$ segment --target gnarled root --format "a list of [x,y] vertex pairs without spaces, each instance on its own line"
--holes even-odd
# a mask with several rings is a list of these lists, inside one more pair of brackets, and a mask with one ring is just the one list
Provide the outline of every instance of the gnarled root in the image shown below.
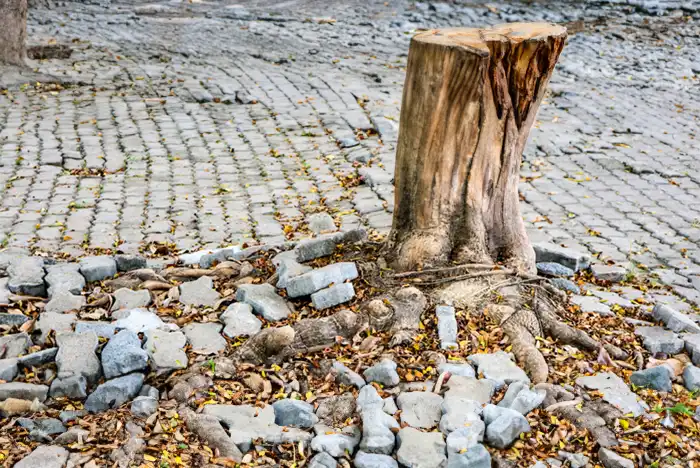
[[367,316],[370,326],[380,331],[389,330],[392,334],[390,346],[395,346],[412,341],[418,332],[422,313],[427,307],[427,299],[421,291],[413,287],[399,289],[395,294],[374,299],[365,306],[363,313]]
[[231,438],[226,432],[217,418],[213,416],[204,414],[196,414],[192,410],[184,409],[181,415],[185,421],[187,428],[201,439],[210,447],[214,449],[215,453],[218,457],[230,459],[239,463],[242,461],[243,455]]
[[556,305],[547,297],[541,297],[540,288],[534,288],[534,297],[531,309],[521,308],[524,292],[521,288],[509,287],[500,291],[507,305],[490,305],[487,309],[490,315],[508,337],[513,347],[513,351],[518,361],[522,363],[534,383],[546,382],[548,374],[548,366],[542,354],[536,347],[536,337],[549,336],[562,343],[578,347],[586,351],[593,352],[599,350],[602,345],[614,359],[627,359],[627,353],[610,344],[601,344],[583,331],[566,324],[559,317],[555,311]]
[[338,337],[345,339],[351,338],[365,326],[366,320],[349,310],[341,310],[330,316],[317,319],[303,319],[292,327],[267,328],[262,330],[247,341],[234,355],[234,360],[256,364],[262,364],[271,360],[280,361],[301,352],[312,352],[335,344]]
[[512,345],[512,350],[517,360],[523,364],[530,374],[531,380],[536,383],[546,382],[549,368],[541,352],[537,349],[535,337],[543,335],[538,321],[531,318],[532,311],[522,309],[517,311],[512,307],[504,305],[494,305],[489,307],[488,311],[491,317],[499,324],[503,331],[509,338]]

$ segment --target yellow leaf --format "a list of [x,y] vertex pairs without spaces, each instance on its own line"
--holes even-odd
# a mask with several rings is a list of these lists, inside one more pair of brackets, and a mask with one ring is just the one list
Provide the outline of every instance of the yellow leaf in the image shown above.
[[312,398],[314,397],[313,392],[309,391],[307,391],[305,395],[307,400],[311,399]]
[[155,462],[156,460],[156,458],[150,455],[145,454],[144,457],[144,458],[146,461]]
[[627,420],[621,419],[619,420],[621,427],[625,430],[627,430],[629,427],[629,423]]

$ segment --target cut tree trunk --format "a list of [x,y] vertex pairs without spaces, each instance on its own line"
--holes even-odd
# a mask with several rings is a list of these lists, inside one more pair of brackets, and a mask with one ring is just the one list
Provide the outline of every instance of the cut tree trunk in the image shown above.
[[21,66],[25,65],[26,53],[25,45],[27,32],[26,28],[27,16],[27,0],[0,0],[0,66],[7,65]]
[[522,153],[539,105],[566,38],[566,28],[544,23],[513,23],[482,29],[459,28],[427,31],[416,35],[411,42],[402,105],[395,174],[395,210],[387,252],[394,268],[401,271],[440,266],[450,263],[487,263],[502,262],[522,274],[535,272],[533,249],[529,242],[519,208],[518,182]]

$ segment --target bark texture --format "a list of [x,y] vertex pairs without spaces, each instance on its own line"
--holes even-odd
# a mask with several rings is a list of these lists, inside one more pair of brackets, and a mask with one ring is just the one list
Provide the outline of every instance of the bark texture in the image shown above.
[[25,65],[26,53],[25,45],[27,32],[26,28],[27,14],[27,0],[0,0],[0,65],[10,65],[21,66]]
[[462,263],[490,263],[501,261],[521,272],[534,273],[534,253],[527,237],[519,209],[518,182],[522,153],[538,108],[566,38],[566,28],[544,23],[513,23],[482,29],[459,28],[428,31],[415,36],[411,42],[402,105],[395,174],[395,207],[392,230],[387,249],[395,269],[404,271],[443,265],[451,261]]

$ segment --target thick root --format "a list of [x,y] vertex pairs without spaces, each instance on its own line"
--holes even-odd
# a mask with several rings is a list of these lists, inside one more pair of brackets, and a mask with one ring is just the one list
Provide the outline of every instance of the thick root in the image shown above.
[[237,351],[233,357],[234,361],[251,363],[256,365],[263,364],[271,357],[277,355],[286,347],[293,343],[295,336],[295,332],[293,328],[289,326],[275,328],[268,328],[264,329],[246,341]]
[[536,319],[528,322],[527,317],[532,312],[528,310],[516,310],[510,306],[500,305],[492,305],[488,309],[491,316],[501,327],[504,333],[508,336],[512,346],[512,350],[518,362],[521,362],[530,375],[531,379],[534,383],[546,382],[549,370],[548,366],[542,354],[536,347],[536,336],[541,336],[540,326]]

